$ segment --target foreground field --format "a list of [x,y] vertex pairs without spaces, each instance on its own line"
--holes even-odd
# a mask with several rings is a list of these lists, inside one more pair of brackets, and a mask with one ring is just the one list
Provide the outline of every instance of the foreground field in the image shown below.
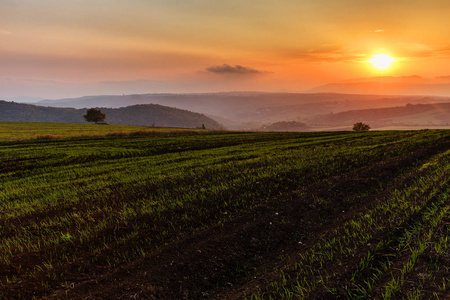
[[324,299],[448,299],[450,292],[450,213],[450,131],[441,130],[403,132],[331,133],[189,133],[116,135],[0,142],[0,299]]

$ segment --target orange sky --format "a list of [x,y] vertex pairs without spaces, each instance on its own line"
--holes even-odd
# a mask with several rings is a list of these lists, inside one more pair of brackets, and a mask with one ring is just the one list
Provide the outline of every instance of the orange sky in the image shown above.
[[[46,97],[60,97],[100,93],[107,93],[106,86],[116,85],[111,93],[189,92],[243,90],[275,91],[279,90],[302,91],[320,84],[348,79],[384,75],[400,76],[417,75],[428,77],[450,75],[450,58],[450,1],[439,0],[417,1],[391,0],[387,1],[331,0],[300,1],[296,0],[229,0],[225,1],[197,0],[79,0],[70,1],[50,0],[2,0],[0,4],[0,97],[27,95]],[[382,72],[376,70],[367,62],[373,54],[386,53],[396,58],[393,67]]]

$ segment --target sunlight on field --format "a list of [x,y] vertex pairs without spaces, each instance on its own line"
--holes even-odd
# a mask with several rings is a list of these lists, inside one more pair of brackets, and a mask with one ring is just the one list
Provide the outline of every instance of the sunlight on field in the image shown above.
[[156,128],[140,126],[118,125],[102,125],[92,124],[70,123],[55,123],[11,122],[0,122],[0,141],[8,141],[32,139],[53,139],[84,136],[99,136],[111,134],[121,135],[119,134],[144,133],[156,133],[177,133],[198,131],[202,130],[170,128]]

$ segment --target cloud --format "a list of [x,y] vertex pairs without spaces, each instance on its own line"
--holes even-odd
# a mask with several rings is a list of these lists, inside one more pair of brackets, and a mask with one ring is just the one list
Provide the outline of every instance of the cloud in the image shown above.
[[383,29],[378,29],[373,31],[376,33],[380,33],[386,31]]
[[233,74],[244,75],[259,74],[264,73],[264,72],[254,69],[246,67],[239,65],[231,66],[227,64],[224,64],[220,66],[214,66],[206,68],[207,71],[210,72],[218,74]]
[[446,59],[450,57],[450,47],[436,47],[432,45],[423,44],[417,43],[410,43],[408,44],[400,44],[398,48],[397,53],[400,57],[402,57],[406,60],[415,59],[438,58],[442,58]]
[[360,62],[366,60],[366,55],[353,49],[347,49],[339,46],[327,45],[316,48],[304,49],[289,49],[282,52],[282,56],[287,57],[291,59],[301,60],[309,62],[319,63],[324,62]]
[[11,32],[7,30],[0,29],[0,35],[12,35],[12,32]]

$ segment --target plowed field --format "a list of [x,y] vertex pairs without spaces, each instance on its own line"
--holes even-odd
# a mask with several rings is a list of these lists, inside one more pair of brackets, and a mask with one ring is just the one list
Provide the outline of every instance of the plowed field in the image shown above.
[[130,133],[117,135],[47,138],[0,141],[0,299],[450,299],[450,130],[424,130],[416,131],[285,133],[190,132],[172,133]]

